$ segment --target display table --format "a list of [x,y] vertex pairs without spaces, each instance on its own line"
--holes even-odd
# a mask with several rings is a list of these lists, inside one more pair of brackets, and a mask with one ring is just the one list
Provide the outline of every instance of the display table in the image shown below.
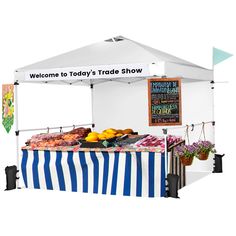
[[165,156],[163,150],[157,149],[152,151],[142,150],[119,149],[115,148],[101,149],[89,149],[76,147],[72,147],[67,150],[57,150],[53,149],[43,150],[33,150],[29,148],[25,147],[21,149],[23,153],[21,160],[21,168],[24,184],[26,188],[43,189],[49,189],[65,191],[119,195],[129,196],[152,197],[160,197],[165,196]]

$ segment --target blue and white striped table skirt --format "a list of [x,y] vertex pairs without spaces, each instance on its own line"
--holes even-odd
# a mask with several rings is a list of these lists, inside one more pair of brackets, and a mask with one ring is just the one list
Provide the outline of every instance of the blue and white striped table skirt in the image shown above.
[[21,172],[24,184],[26,188],[45,189],[80,192],[108,194],[115,195],[156,197],[165,196],[165,158],[163,153],[147,152],[96,152],[92,151],[88,152],[81,151],[75,152],[51,151],[23,150],[21,162]]

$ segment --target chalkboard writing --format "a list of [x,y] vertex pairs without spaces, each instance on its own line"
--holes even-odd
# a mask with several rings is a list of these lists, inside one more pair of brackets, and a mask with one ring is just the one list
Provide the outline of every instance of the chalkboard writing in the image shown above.
[[156,125],[160,126],[171,125],[182,125],[181,97],[181,78],[162,78],[160,79],[148,79],[148,88],[149,110],[149,126],[154,126]]

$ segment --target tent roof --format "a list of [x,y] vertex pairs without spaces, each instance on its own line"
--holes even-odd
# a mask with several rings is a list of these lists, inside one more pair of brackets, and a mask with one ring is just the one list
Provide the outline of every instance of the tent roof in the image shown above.
[[[40,83],[49,83],[83,85],[103,83],[103,82],[112,81],[127,83],[131,83],[152,77],[183,77],[185,82],[202,81],[211,81],[213,78],[212,70],[207,69],[187,61],[163,52],[139,43],[121,36],[118,36],[113,38],[97,43],[86,46],[48,59],[20,68],[16,70],[15,77],[15,81],[21,82]],[[100,75],[93,77],[60,78],[51,80],[49,79],[27,79],[29,74],[34,72],[41,73],[51,73],[60,70],[66,71],[71,69],[93,71],[97,66],[101,69],[116,68],[120,67],[125,68],[129,67],[134,68],[138,65],[142,65],[144,69],[143,69],[141,74],[134,74],[114,76],[113,77]]]
[[85,66],[106,65],[119,64],[150,63],[163,61],[168,62],[189,66],[203,68],[201,67],[189,62],[171,55],[147,46],[121,36],[117,37],[93,44],[53,57],[15,70],[18,72],[22,72],[30,70],[50,69],[57,68],[76,67]]

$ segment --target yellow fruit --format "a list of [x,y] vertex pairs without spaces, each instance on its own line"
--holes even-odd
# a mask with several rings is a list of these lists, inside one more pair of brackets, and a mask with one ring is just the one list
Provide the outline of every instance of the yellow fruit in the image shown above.
[[117,130],[116,130],[118,134],[123,134],[123,130],[119,129]]
[[116,134],[118,132],[114,129],[110,128],[103,131],[103,132],[111,134]]
[[98,135],[99,140],[105,140],[106,139],[106,135],[103,133],[99,134]]
[[91,132],[87,135],[90,136],[97,136],[99,134],[96,132]]
[[87,137],[84,139],[88,142],[97,142],[98,141],[98,137],[94,135],[91,135]]
[[133,130],[131,129],[127,129],[123,130],[124,135],[125,134],[129,134],[133,133]]
[[110,139],[115,137],[115,134],[109,133],[104,134],[106,135],[106,139]]
[[118,133],[117,135],[116,133],[116,137],[119,137],[124,135],[122,133]]

